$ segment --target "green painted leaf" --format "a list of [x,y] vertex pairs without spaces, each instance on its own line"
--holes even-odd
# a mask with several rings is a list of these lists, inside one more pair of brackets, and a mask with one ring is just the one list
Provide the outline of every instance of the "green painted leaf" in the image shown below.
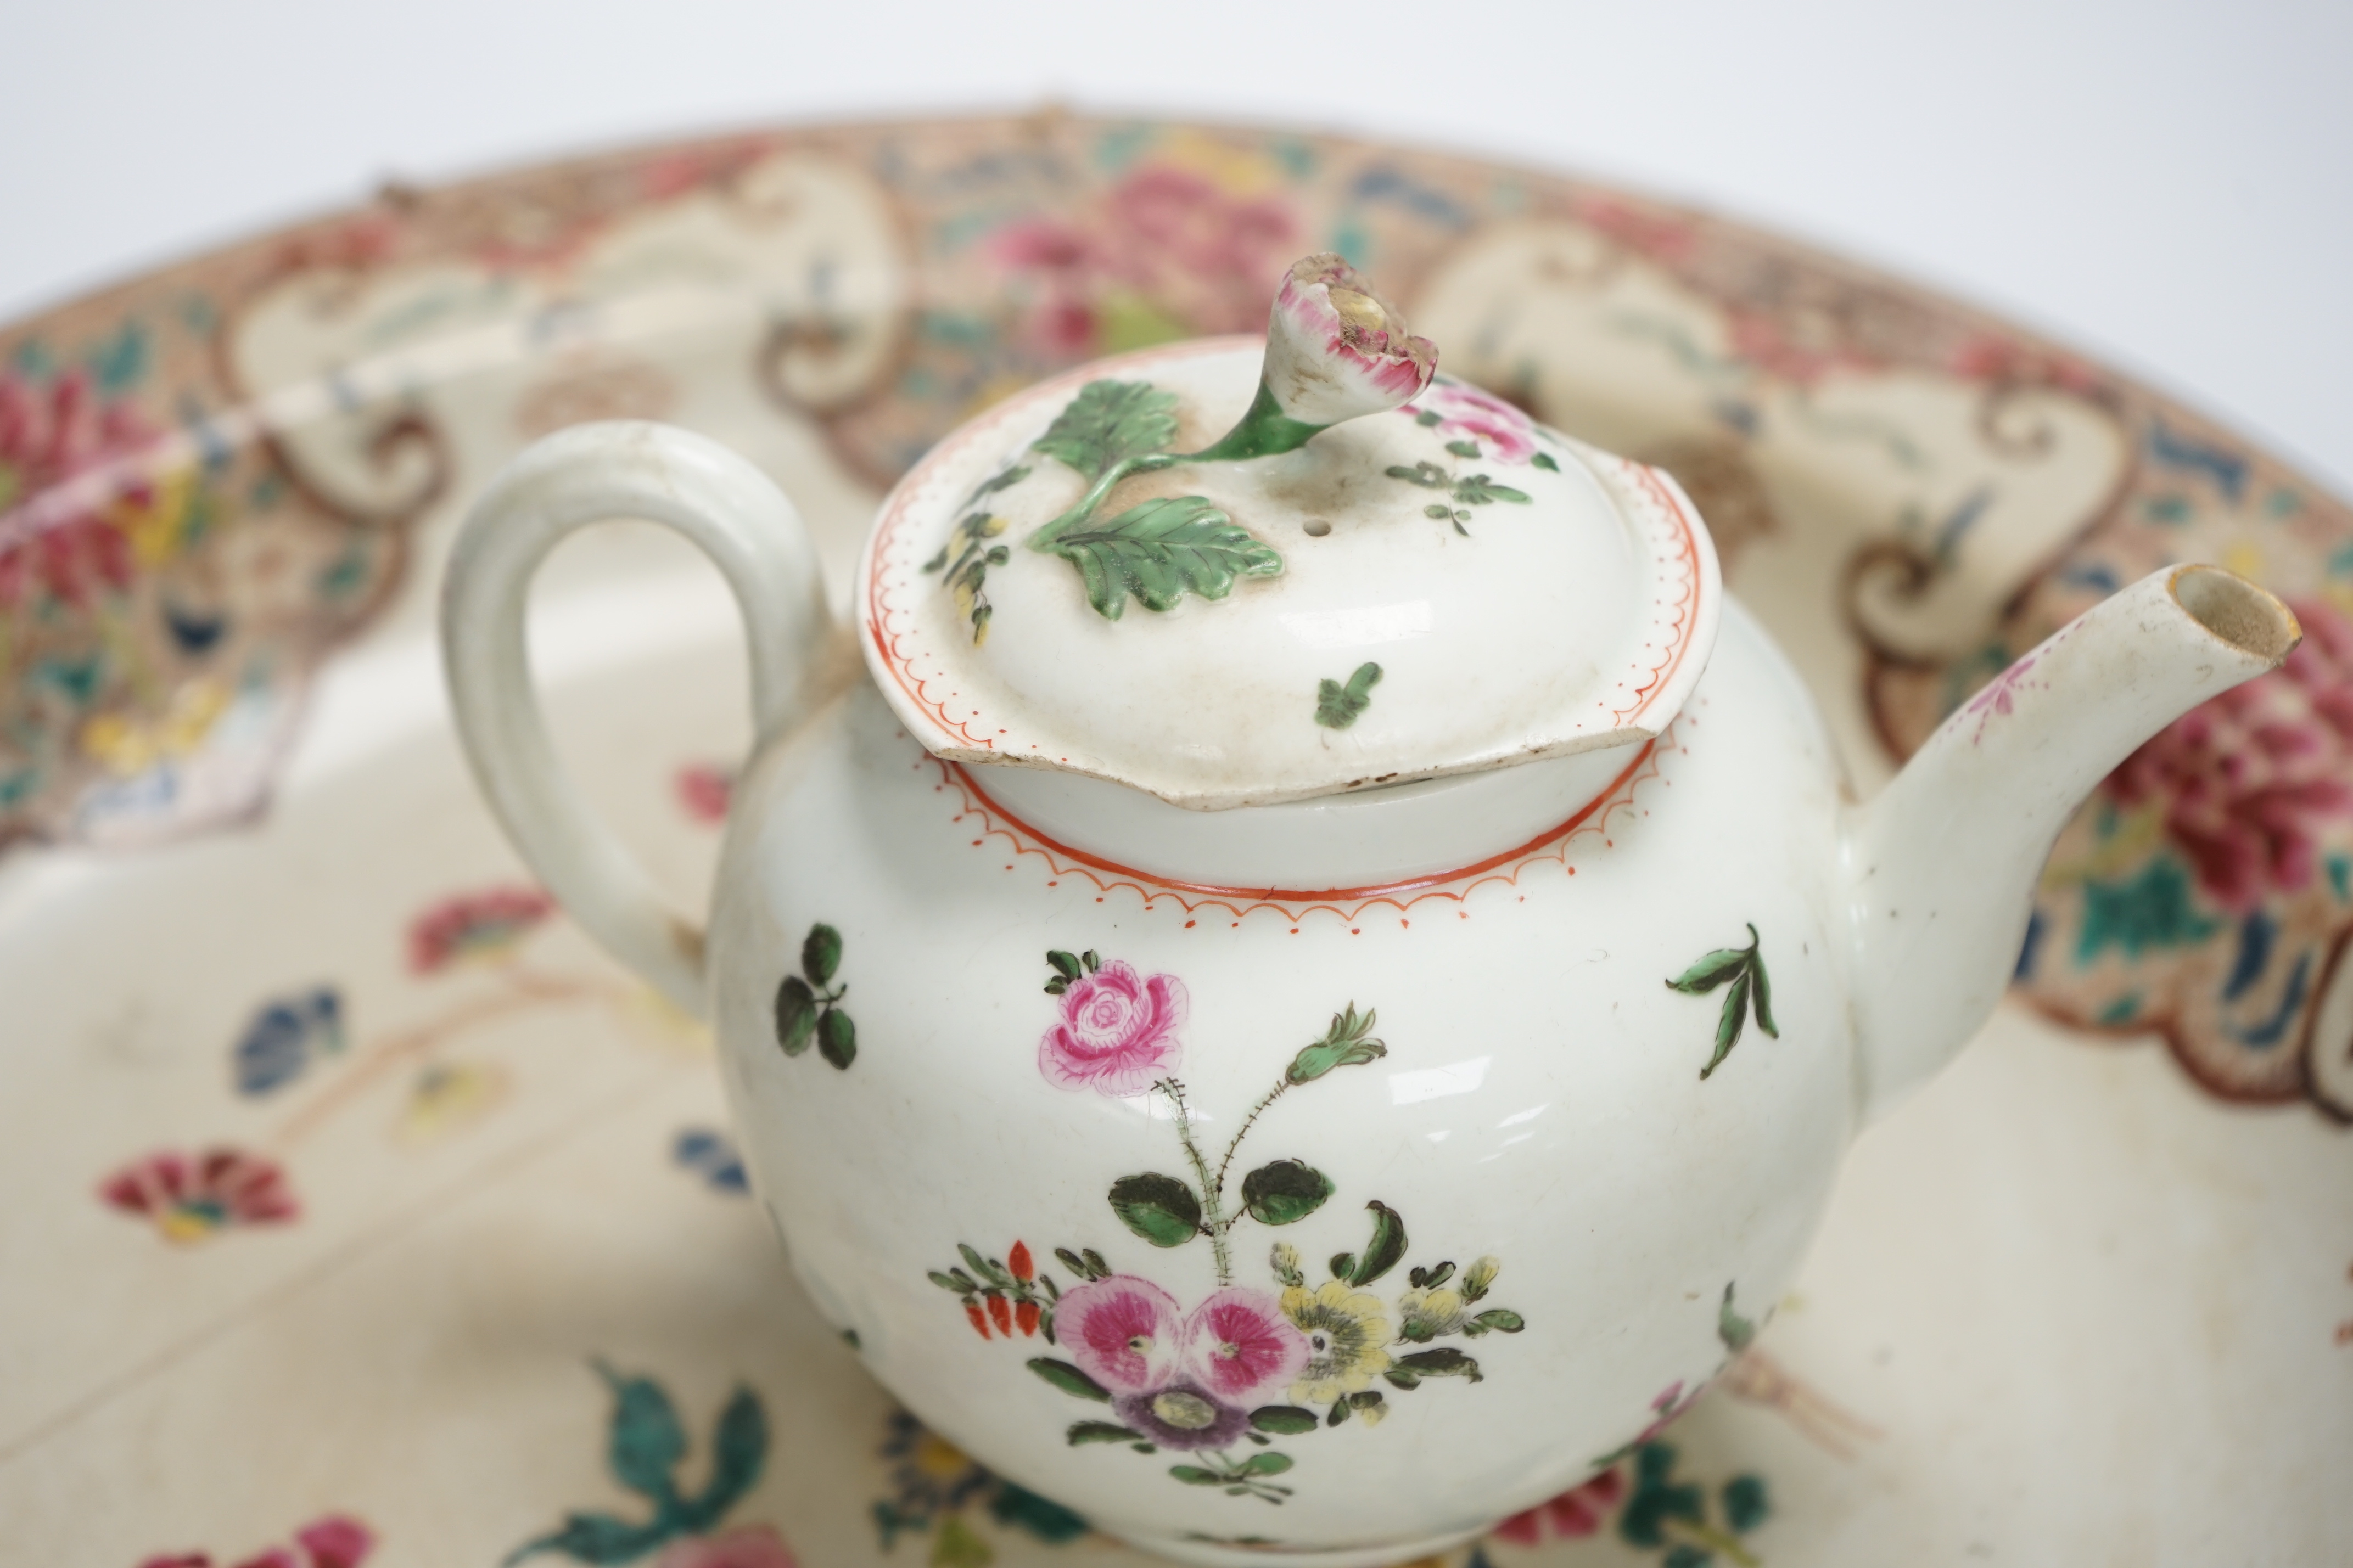
[[1719,1337],[1728,1352],[1737,1354],[1746,1350],[1753,1342],[1757,1332],[1757,1323],[1735,1310],[1734,1300],[1736,1282],[1727,1282],[1720,1305],[1718,1329]]
[[1356,1268],[1356,1258],[1354,1253],[1341,1252],[1332,1256],[1328,1262],[1329,1271],[1335,1279],[1345,1279]]
[[1045,957],[1050,967],[1061,977],[1067,980],[1075,980],[1082,977],[1081,961],[1075,954],[1062,950],[1049,950]]
[[1386,1380],[1399,1391],[1411,1391],[1419,1386],[1420,1380],[1418,1374],[1409,1370],[1393,1367],[1383,1374]]
[[1431,503],[1424,507],[1424,515],[1437,521],[1450,521],[1453,516],[1453,508],[1444,503]]
[[533,1539],[508,1554],[501,1563],[509,1566],[542,1553],[555,1553],[589,1564],[619,1564],[639,1558],[670,1537],[672,1531],[668,1521],[661,1519],[637,1524],[604,1514],[570,1513],[557,1531]]
[[675,1496],[671,1473],[685,1451],[688,1440],[670,1399],[659,1384],[646,1378],[623,1376],[600,1362],[596,1367],[614,1394],[614,1405],[609,1423],[607,1461],[616,1478],[628,1487],[660,1503]]
[[1752,923],[1748,928],[1752,936],[1750,973],[1753,986],[1752,998],[1755,1016],[1759,1027],[1768,1037],[1778,1038],[1778,1030],[1772,1015],[1769,980],[1761,951],[1761,942]]
[[1769,1493],[1765,1479],[1754,1474],[1744,1473],[1726,1482],[1720,1490],[1725,1518],[1736,1533],[1746,1533],[1763,1522],[1770,1513]]
[[1737,977],[1747,966],[1752,953],[1748,949],[1723,949],[1707,953],[1679,976],[1665,982],[1669,987],[1686,994],[1703,994]]
[[712,1472],[701,1494],[682,1510],[682,1520],[693,1530],[703,1531],[714,1527],[759,1479],[769,1444],[769,1432],[763,1405],[752,1389],[739,1385],[724,1406],[714,1428]]
[[1345,685],[1327,678],[1320,680],[1315,721],[1324,727],[1338,730],[1348,729],[1369,706],[1369,690],[1382,677],[1382,668],[1377,663],[1367,662],[1358,667]]
[[1066,1394],[1103,1403],[1110,1403],[1110,1394],[1075,1365],[1070,1363],[1050,1358],[1033,1358],[1026,1363],[1034,1373]]
[[1313,1430],[1318,1424],[1318,1417],[1312,1411],[1296,1406],[1282,1405],[1262,1407],[1250,1412],[1250,1424],[1260,1431],[1282,1435],[1295,1435]]
[[1245,1211],[1260,1223],[1271,1226],[1289,1225],[1310,1215],[1331,1196],[1335,1188],[1329,1179],[1312,1167],[1294,1160],[1279,1160],[1249,1173],[1243,1179],[1241,1192]]
[[1532,466],[1549,471],[1560,472],[1559,465],[1548,453],[1539,450],[1534,454],[1530,459]]
[[1475,1302],[1484,1297],[1500,1271],[1500,1261],[1493,1256],[1484,1256],[1478,1259],[1464,1271],[1461,1289],[1463,1299],[1468,1302]]
[[1523,504],[1529,503],[1530,498],[1526,493],[1512,487],[1496,484],[1486,474],[1477,474],[1457,480],[1451,489],[1454,500],[1462,505],[1485,505],[1496,500]]
[[1199,1231],[1201,1213],[1195,1193],[1181,1181],[1155,1172],[1124,1177],[1113,1183],[1107,1196],[1113,1212],[1128,1229],[1158,1247],[1174,1247],[1191,1240]]
[[1483,1380],[1475,1359],[1459,1350],[1446,1347],[1411,1352],[1397,1359],[1396,1367],[1413,1373],[1418,1378],[1435,1376],[1461,1376],[1474,1383]]
[[1434,1289],[1441,1285],[1455,1273],[1455,1265],[1451,1261],[1443,1261],[1429,1269],[1418,1268],[1409,1271],[1409,1284],[1415,1287]]
[[1047,1544],[1059,1544],[1078,1539],[1092,1528],[1082,1516],[1057,1503],[1000,1479],[988,1509],[991,1515],[1000,1524],[1020,1528]]
[[789,975],[781,983],[776,998],[775,1016],[776,1037],[786,1056],[797,1056],[806,1051],[811,1040],[818,1016],[818,1005],[809,986],[798,975]]
[[1704,1080],[1723,1062],[1740,1037],[1746,1019],[1751,991],[1749,973],[1745,969],[1728,992],[1720,1013],[1714,1053],[1698,1076]]
[[1054,1256],[1082,1280],[1093,1278],[1083,1261],[1075,1252],[1064,1247],[1055,1247]]
[[1278,1451],[1266,1451],[1250,1456],[1240,1468],[1241,1473],[1261,1476],[1271,1476],[1284,1473],[1293,1468],[1294,1461],[1289,1457]]
[[1335,1402],[1328,1410],[1324,1424],[1328,1427],[1335,1428],[1349,1419],[1352,1414],[1352,1406],[1344,1399]]
[[1287,1241],[1278,1241],[1271,1247],[1270,1257],[1271,1270],[1278,1282],[1287,1287],[1303,1287],[1306,1281],[1300,1267],[1300,1256],[1297,1248]]
[[960,1294],[964,1293],[965,1288],[955,1278],[939,1271],[928,1271],[927,1278],[934,1283],[947,1290]]
[[1482,455],[1481,449],[1473,440],[1459,439],[1445,443],[1445,449],[1451,454],[1468,459],[1476,459]]
[[1366,1205],[1375,1216],[1372,1239],[1348,1277],[1349,1283],[1361,1287],[1381,1278],[1403,1258],[1408,1243],[1404,1224],[1398,1213],[1376,1199]]
[[820,1055],[837,1069],[847,1069],[851,1064],[857,1050],[854,1024],[849,1016],[838,1009],[828,1008],[822,1014],[818,1029]]
[[1442,416],[1435,411],[1424,410],[1416,414],[1416,421],[1418,425],[1426,427],[1435,426],[1442,421]]
[[987,1258],[969,1244],[959,1242],[958,1251],[965,1265],[978,1277],[1001,1289],[1008,1289],[1012,1283],[1010,1277],[1002,1266]]
[[1226,597],[1237,576],[1272,576],[1282,572],[1281,555],[1235,523],[1213,503],[1199,496],[1149,500],[1108,521],[1072,530],[1047,542],[1043,548],[1071,562],[1081,573],[1090,604],[1105,618],[1119,619],[1130,594],[1154,612],[1172,609],[1187,591],[1211,601]]
[[1092,479],[1098,479],[1121,460],[1164,451],[1176,437],[1176,394],[1156,389],[1148,384],[1104,380],[1087,384],[1055,419],[1045,435],[1033,444],[1033,449],[1064,463]]
[[970,505],[989,495],[1002,492],[1028,477],[1031,470],[1028,465],[1018,465],[1003,471],[977,486],[965,504]]
[[1223,1484],[1226,1479],[1222,1474],[1195,1466],[1187,1465],[1171,1466],[1169,1474],[1183,1483],[1198,1486],[1215,1486]]
[[1071,1425],[1066,1435],[1068,1444],[1072,1447],[1112,1442],[1128,1443],[1142,1440],[1143,1435],[1125,1426],[1113,1423],[1095,1421],[1083,1421]]
[[1421,461],[1411,467],[1390,466],[1384,471],[1388,477],[1401,479],[1425,489],[1439,489],[1447,487],[1451,481],[1446,470],[1436,464]]
[[1665,1442],[1644,1443],[1636,1452],[1632,1491],[1620,1512],[1619,1532],[1629,1544],[1652,1549],[1666,1543],[1668,1522],[1678,1520],[1694,1524],[1704,1523],[1705,1494],[1699,1486],[1673,1481],[1672,1475],[1677,1458],[1677,1448]]
[[1464,1331],[1474,1336],[1489,1332],[1519,1333],[1525,1327],[1525,1320],[1515,1312],[1501,1309],[1493,1309],[1480,1312],[1466,1324]]
[[1343,1013],[1335,1015],[1324,1038],[1302,1049],[1285,1070],[1285,1081],[1295,1087],[1311,1082],[1343,1066],[1364,1065],[1386,1056],[1385,1043],[1368,1036],[1377,1020],[1377,1010],[1370,1010],[1359,1017],[1351,1002]]
[[821,989],[829,984],[838,968],[842,952],[842,940],[838,931],[829,925],[819,922],[812,926],[803,944],[802,954],[803,972],[813,988]]
[[1350,1393],[1346,1397],[1346,1402],[1352,1410],[1377,1409],[1384,1405],[1384,1395],[1377,1389]]

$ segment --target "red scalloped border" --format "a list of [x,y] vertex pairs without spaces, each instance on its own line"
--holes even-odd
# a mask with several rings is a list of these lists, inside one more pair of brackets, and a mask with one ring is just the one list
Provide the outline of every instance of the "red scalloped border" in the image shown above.
[[1662,735],[1647,742],[1610,784],[1570,816],[1523,844],[1472,865],[1389,884],[1322,891],[1218,887],[1164,879],[1061,844],[1033,826],[993,799],[963,764],[927,754],[913,765],[930,764],[941,772],[940,791],[955,790],[964,803],[953,821],[979,818],[984,829],[971,846],[982,848],[990,837],[1005,838],[1018,857],[1037,856],[1059,878],[1080,877],[1096,887],[1099,901],[1121,889],[1138,896],[1148,911],[1165,899],[1182,908],[1192,929],[1205,911],[1224,910],[1237,926],[1250,914],[1271,913],[1297,925],[1313,915],[1331,915],[1347,922],[1358,935],[1365,912],[1384,906],[1395,911],[1401,927],[1410,927],[1409,911],[1433,899],[1454,905],[1461,919],[1470,892],[1493,882],[1515,887],[1523,871],[1543,863],[1560,864],[1570,877],[1577,868],[1567,864],[1569,845],[1580,837],[1601,836],[1606,847],[1615,843],[1606,836],[1612,817],[1633,804],[1640,787],[1653,781],[1671,787],[1662,770],[1665,756],[1690,752],[1675,739],[1681,718]]

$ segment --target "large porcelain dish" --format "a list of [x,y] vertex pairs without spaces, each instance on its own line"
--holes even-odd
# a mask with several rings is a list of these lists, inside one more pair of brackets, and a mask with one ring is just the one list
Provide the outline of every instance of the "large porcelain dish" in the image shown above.
[[[527,437],[587,417],[656,416],[718,436],[769,468],[810,514],[838,585],[884,489],[952,426],[1019,388],[1102,353],[1256,328],[1269,278],[1294,254],[1328,246],[1377,270],[1460,373],[1518,397],[1553,427],[1672,470],[1715,528],[1727,584],[1803,668],[1862,792],[2014,656],[2117,586],[2168,561],[2218,560],[2287,598],[2308,633],[2289,668],[2174,727],[2115,775],[2053,856],[2008,1014],[1952,1072],[1860,1143],[1799,1288],[1714,1393],[1593,1485],[1453,1555],[1674,1563],[2337,1562],[2353,1547],[2341,1458],[2353,1450],[2353,513],[2232,435],[2049,342],[1791,245],[1625,194],[1493,165],[1290,134],[1045,118],[754,132],[409,195],[167,269],[0,333],[0,1542],[26,1561],[243,1560],[280,1542],[309,1564],[548,1558],[749,1566],[1109,1557],[1116,1549],[905,1424],[796,1298],[732,1158],[706,1045],[593,952],[521,878],[461,772],[429,648],[434,586],[459,508]],[[734,626],[718,584],[661,540],[622,527],[566,551],[543,587],[534,649],[566,753],[681,904],[702,903],[744,708]],[[944,775],[971,849],[1139,898],[1081,847],[1027,843]],[[1463,899],[1516,898],[1503,871]]]

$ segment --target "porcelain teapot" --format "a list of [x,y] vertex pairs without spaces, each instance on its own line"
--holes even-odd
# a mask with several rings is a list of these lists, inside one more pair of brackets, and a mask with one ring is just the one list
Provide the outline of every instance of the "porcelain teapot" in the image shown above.
[[[2284,661],[2301,633],[2278,600],[2220,568],[2169,568],[2102,602],[1968,700],[1876,799],[1853,803],[1799,677],[1723,587],[1706,528],[1670,476],[1576,441],[1435,369],[1436,352],[1337,257],[1316,256],[1282,279],[1266,337],[1187,342],[1105,361],[1003,400],[939,444],[889,494],[837,628],[805,527],[773,482],[712,441],[647,423],[591,424],[549,437],[514,459],[473,508],[448,569],[444,643],[459,725],[482,789],[533,871],[588,932],[713,1028],[753,1182],[809,1296],[880,1380],[926,1424],[1003,1475],[1143,1548],[1207,1565],[1278,1554],[1340,1568],[1424,1555],[1577,1483],[1671,1420],[1750,1339],[1797,1270],[1850,1137],[1951,1057],[1996,1005],[2022,939],[2032,884],[2062,824],[2107,770],[2185,710]],[[567,531],[616,516],[666,523],[717,561],[749,626],[758,750],[736,789],[707,927],[669,911],[559,771],[527,679],[522,612],[531,572]]]

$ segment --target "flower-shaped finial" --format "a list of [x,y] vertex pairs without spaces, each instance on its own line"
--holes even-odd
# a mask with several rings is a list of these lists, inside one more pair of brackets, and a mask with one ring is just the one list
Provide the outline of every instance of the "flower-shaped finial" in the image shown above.
[[1268,341],[1257,396],[1239,425],[1210,447],[1186,458],[1193,461],[1238,460],[1294,450],[1322,430],[1346,420],[1395,408],[1425,391],[1434,375],[1438,350],[1429,340],[1409,334],[1400,312],[1373,290],[1349,264],[1335,253],[1321,253],[1300,259],[1288,270],[1271,310]]
[[1288,272],[1271,309],[1262,379],[1283,415],[1303,424],[1322,426],[1398,406],[1427,388],[1434,374],[1438,350],[1429,340],[1409,334],[1402,314],[1373,290],[1348,263],[1335,253],[1318,253],[1297,261]]

